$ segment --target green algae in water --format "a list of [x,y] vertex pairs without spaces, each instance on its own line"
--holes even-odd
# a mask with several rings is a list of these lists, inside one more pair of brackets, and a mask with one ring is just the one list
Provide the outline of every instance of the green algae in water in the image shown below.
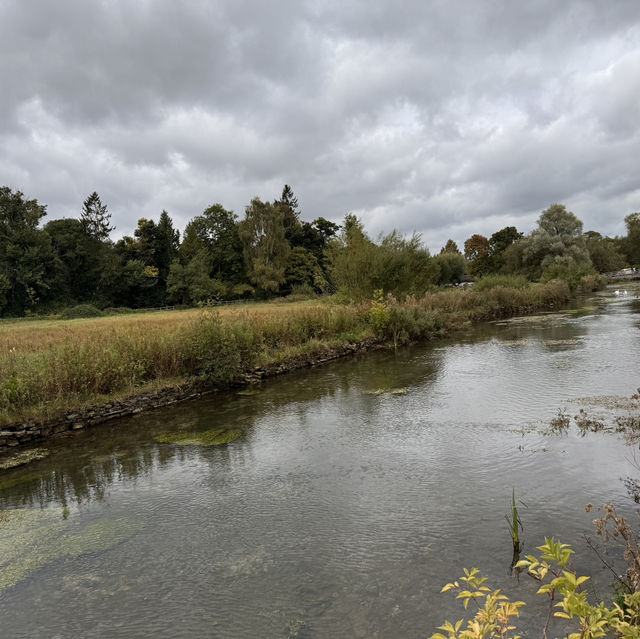
[[228,444],[238,439],[244,432],[240,429],[232,429],[219,428],[201,432],[183,432],[160,435],[155,438],[157,442],[182,445],[205,446],[215,446]]
[[578,308],[572,309],[567,309],[560,312],[564,314],[578,317],[592,314],[598,310],[598,307],[594,306],[586,306]]
[[0,593],[15,586],[35,571],[60,559],[77,557],[88,553],[104,551],[129,538],[139,529],[139,525],[126,518],[103,520],[83,527],[79,522],[65,519],[64,508],[37,510],[12,510],[0,511]]
[[407,394],[407,388],[378,388],[380,389],[365,391],[364,394],[369,395],[373,395],[378,396],[383,395],[389,393],[396,396],[403,395]]
[[245,390],[239,391],[235,394],[237,395],[242,396],[253,396],[258,395],[262,392],[261,391],[254,389],[249,389]]
[[50,455],[50,451],[40,448],[26,450],[0,459],[0,470],[6,470],[24,465],[34,461],[46,458]]

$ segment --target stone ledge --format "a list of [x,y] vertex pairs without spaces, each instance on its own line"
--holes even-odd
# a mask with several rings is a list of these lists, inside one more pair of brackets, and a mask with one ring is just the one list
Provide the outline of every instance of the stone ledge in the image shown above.
[[311,355],[301,355],[280,363],[256,368],[245,372],[236,382],[225,387],[214,385],[206,380],[195,380],[180,386],[169,387],[154,392],[131,396],[119,401],[110,401],[104,404],[90,406],[83,409],[72,409],[42,422],[31,420],[0,426],[0,455],[4,452],[51,437],[57,434],[72,431],[77,431],[115,419],[131,416],[142,412],[173,405],[179,402],[197,399],[225,388],[257,384],[270,377],[275,377],[300,368],[319,366],[327,362],[380,347],[375,339],[371,338],[361,342],[342,345]]

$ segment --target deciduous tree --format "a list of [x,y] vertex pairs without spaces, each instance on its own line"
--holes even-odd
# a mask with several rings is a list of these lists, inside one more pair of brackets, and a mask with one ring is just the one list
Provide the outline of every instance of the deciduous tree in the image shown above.
[[254,198],[250,205],[246,207],[245,218],[239,224],[238,232],[244,248],[245,262],[250,281],[264,291],[270,293],[276,293],[284,280],[284,275],[288,256],[290,251],[290,246],[285,236],[284,219],[285,211],[282,205],[275,203],[263,202],[258,198]]
[[53,257],[49,236],[37,227],[46,213],[46,206],[40,205],[37,200],[26,200],[20,191],[13,192],[8,186],[0,187],[0,274],[4,275],[2,288],[6,289],[6,281],[10,285],[4,296],[4,310],[10,313],[21,314],[27,308],[36,304],[40,297],[48,291],[47,274],[51,268]]

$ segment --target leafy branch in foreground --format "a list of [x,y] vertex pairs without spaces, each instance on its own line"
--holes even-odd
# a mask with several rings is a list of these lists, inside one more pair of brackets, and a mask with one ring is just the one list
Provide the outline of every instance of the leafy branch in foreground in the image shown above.
[[[541,556],[528,555],[515,566],[527,569],[529,575],[541,584],[536,594],[546,595],[549,600],[549,613],[541,634],[545,638],[551,616],[571,621],[576,631],[568,633],[568,639],[596,639],[612,632],[625,639],[640,639],[640,592],[624,594],[621,599],[608,606],[601,602],[597,605],[590,604],[582,586],[590,577],[580,576],[567,568],[573,551],[568,545],[551,538],[538,548]],[[456,590],[466,609],[471,600],[478,608],[473,618],[468,620],[464,629],[464,620],[459,620],[454,623],[447,621],[439,628],[442,632],[433,634],[431,639],[474,639],[519,637],[510,633],[516,629],[514,618],[519,616],[519,609],[526,604],[521,601],[513,601],[499,590],[493,590],[485,585],[486,580],[475,567],[470,571],[465,569],[465,575],[458,580],[445,585],[441,592]]]

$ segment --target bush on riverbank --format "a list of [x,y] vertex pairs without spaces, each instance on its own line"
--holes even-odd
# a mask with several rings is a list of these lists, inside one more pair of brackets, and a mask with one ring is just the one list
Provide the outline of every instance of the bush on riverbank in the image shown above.
[[[286,305],[265,305],[221,312],[207,309],[170,315],[166,321],[162,313],[130,319],[123,317],[102,318],[64,326],[57,333],[45,331],[40,347],[32,339],[12,344],[10,335],[3,340],[6,350],[0,358],[0,420],[4,423],[45,415],[52,411],[70,409],[98,399],[105,402],[112,393],[137,392],[146,385],[204,376],[217,384],[230,383],[251,368],[280,362],[303,353],[318,353],[337,345],[373,338],[375,333],[371,320],[371,302],[345,305],[317,302]],[[378,339],[396,344],[434,338],[478,320],[491,319],[558,306],[569,300],[569,289],[564,282],[553,281],[521,289],[498,287],[485,291],[466,289],[448,289],[400,302],[389,296],[384,302],[389,309],[389,322],[378,334]]]

